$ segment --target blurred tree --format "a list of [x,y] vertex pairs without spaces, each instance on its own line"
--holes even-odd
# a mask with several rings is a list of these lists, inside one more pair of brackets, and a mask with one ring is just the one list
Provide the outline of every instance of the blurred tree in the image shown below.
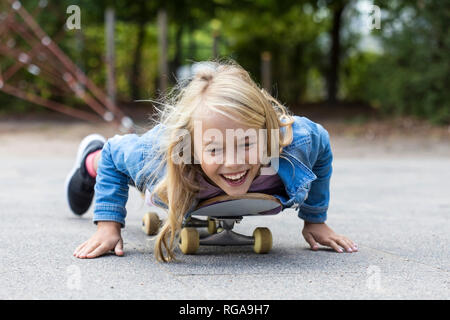
[[[280,100],[293,105],[303,102],[350,100],[366,101],[388,113],[407,113],[429,118],[436,122],[448,122],[450,117],[449,77],[450,65],[448,57],[450,42],[448,23],[450,16],[448,2],[434,0],[374,1],[382,10],[381,30],[373,30],[371,34],[379,39],[382,51],[371,53],[358,45],[359,30],[351,23],[358,13],[354,2],[346,0],[182,0],[178,1],[86,0],[49,0],[48,5],[38,17],[38,22],[51,37],[55,36],[65,23],[67,6],[73,4],[80,5],[82,30],[78,31],[63,31],[59,44],[66,53],[73,58],[98,85],[105,84],[104,51],[104,12],[108,6],[116,10],[116,59],[118,94],[120,100],[140,99],[154,95],[158,74],[158,47],[156,17],[159,8],[165,6],[168,16],[168,55],[170,79],[172,83],[179,67],[187,63],[212,58],[214,49],[220,56],[233,58],[252,74],[255,80],[260,82],[261,52],[270,52],[271,58],[273,86],[272,91]],[[60,94],[49,85],[24,71],[21,78],[32,83],[31,89],[46,96]],[[23,0],[22,4],[32,13],[45,1]],[[11,65],[11,59],[2,57],[0,68],[5,69]],[[0,94],[2,106],[10,104],[11,97]],[[0,11],[6,2],[0,1]],[[19,38],[16,45],[24,45]]]
[[249,70],[256,80],[260,82],[260,56],[263,51],[271,52],[273,60],[273,78],[276,85],[273,92],[285,101],[295,103],[304,100],[306,92],[306,86],[309,68],[321,68],[323,61],[323,56],[318,39],[320,34],[326,31],[327,26],[326,19],[314,20],[316,5],[315,1],[293,1],[285,0],[281,1],[269,0],[245,1],[236,1],[228,0],[229,7],[217,10],[218,18],[223,22],[223,34],[230,46],[229,51],[232,57]]
[[[208,22],[214,18],[216,8],[222,6],[223,1],[218,0],[210,1],[186,0],[181,0],[174,2],[170,2],[167,6],[169,17],[175,31],[175,35],[173,41],[174,53],[170,63],[170,69],[172,74],[176,74],[177,69],[183,64],[185,55],[187,59],[196,59],[196,52],[195,43],[193,37],[195,30],[203,28],[207,25]],[[182,38],[186,30],[189,34],[189,43],[187,52],[184,55]]]
[[339,86],[339,75],[342,50],[341,43],[341,34],[343,23],[342,19],[344,10],[348,3],[346,0],[328,0],[327,5],[331,12],[331,24],[330,33],[331,45],[329,53],[329,60],[326,77],[327,81],[327,100],[329,104],[335,104],[337,99],[337,94]]
[[432,1],[421,0],[417,1],[376,1],[375,3],[380,6],[384,13],[380,30],[376,32],[382,42],[384,52],[368,67],[366,78],[362,81],[366,99],[387,113],[408,114],[429,118],[433,123],[450,123],[450,60],[448,54],[450,50],[450,34],[449,30],[450,12],[450,7],[446,1]]
[[[116,9],[117,19],[123,22],[136,25],[137,31],[137,35],[134,49],[131,57],[132,57],[129,74],[129,90],[132,100],[141,99],[143,84],[141,81],[142,63],[142,52],[147,34],[146,27],[149,22],[154,22],[156,17],[158,7],[162,5],[163,1],[143,1],[121,0],[102,0],[97,2],[103,18],[103,12],[108,7],[112,7]],[[99,16],[97,21],[102,21]]]

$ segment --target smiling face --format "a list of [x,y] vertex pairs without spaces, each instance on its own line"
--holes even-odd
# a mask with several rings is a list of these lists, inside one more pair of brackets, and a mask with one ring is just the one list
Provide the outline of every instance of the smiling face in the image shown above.
[[[204,112],[204,108],[199,108],[195,117],[194,124],[196,132],[194,135],[194,144],[195,156],[198,160],[205,175],[228,195],[241,195],[246,193],[255,177],[257,176],[261,165],[258,156],[257,128],[251,128],[229,118],[215,111],[210,111]],[[250,134],[250,137],[240,133],[245,133],[254,132],[257,134]]]

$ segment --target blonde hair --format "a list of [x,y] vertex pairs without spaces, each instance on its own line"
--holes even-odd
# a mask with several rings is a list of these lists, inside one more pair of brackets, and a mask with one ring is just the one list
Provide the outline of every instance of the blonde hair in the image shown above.
[[[191,206],[200,187],[196,183],[196,174],[202,172],[200,165],[193,162],[194,155],[192,150],[190,163],[175,163],[172,158],[177,152],[177,145],[179,141],[177,134],[181,130],[187,130],[193,138],[193,113],[200,107],[204,107],[252,127],[267,129],[267,149],[272,155],[270,129],[286,129],[274,131],[279,133],[278,139],[279,155],[283,148],[292,142],[292,125],[294,121],[287,108],[280,103],[263,89],[259,88],[243,68],[233,61],[202,63],[198,71],[188,81],[179,83],[162,102],[158,102],[163,108],[157,108],[156,116],[152,120],[163,125],[164,133],[158,136],[158,151],[150,161],[157,159],[159,165],[144,181],[141,191],[156,182],[150,196],[156,195],[167,207],[168,217],[157,236],[155,246],[155,255],[158,261],[167,262],[174,259],[174,244],[178,239],[178,235],[182,225],[184,215]],[[166,171],[162,177],[158,177],[165,165]]]

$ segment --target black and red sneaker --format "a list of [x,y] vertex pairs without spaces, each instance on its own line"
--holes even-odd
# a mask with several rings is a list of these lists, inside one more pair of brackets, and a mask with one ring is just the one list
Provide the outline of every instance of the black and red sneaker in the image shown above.
[[85,166],[86,157],[91,153],[97,150],[102,149],[106,139],[102,136],[98,134],[92,134],[85,137],[81,142],[79,146],[75,162],[73,168],[67,176],[65,182],[65,188],[67,197],[67,201],[72,212],[77,215],[81,215],[88,211],[94,196],[94,188],[96,179],[90,176]]

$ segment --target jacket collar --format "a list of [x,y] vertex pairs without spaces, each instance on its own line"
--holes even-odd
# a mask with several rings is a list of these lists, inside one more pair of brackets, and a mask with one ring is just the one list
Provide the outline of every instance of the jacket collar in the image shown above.
[[277,158],[279,162],[278,174],[285,185],[286,191],[290,198],[296,195],[300,188],[309,189],[309,184],[318,177],[301,161],[291,153],[287,150],[283,150],[279,158]]

